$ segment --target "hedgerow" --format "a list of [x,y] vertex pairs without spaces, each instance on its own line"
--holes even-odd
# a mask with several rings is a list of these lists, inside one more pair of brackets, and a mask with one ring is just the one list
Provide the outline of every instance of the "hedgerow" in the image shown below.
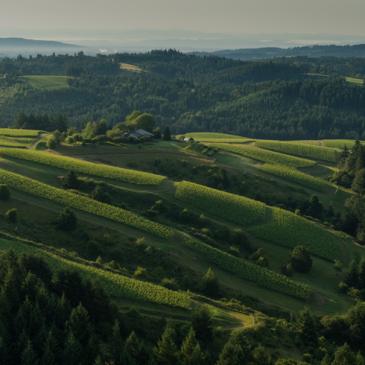
[[162,238],[172,238],[174,230],[155,222],[150,221],[138,215],[124,209],[103,203],[81,195],[53,187],[24,176],[0,169],[0,183],[3,183],[14,189],[42,198],[47,199],[60,204],[64,206],[68,206],[75,209],[97,215],[141,230]]
[[60,156],[46,152],[30,150],[10,149],[0,148],[0,155],[18,159],[25,160],[50,166],[73,171],[88,175],[92,175],[124,182],[136,184],[157,185],[166,179],[165,177],[155,174],[128,169],[100,164],[95,163],[69,157]]
[[299,156],[316,160],[319,160],[331,162],[337,162],[339,154],[339,151],[333,148],[297,142],[268,141],[264,141],[262,140],[255,143],[258,147],[291,155]]
[[208,145],[216,147],[225,151],[231,152],[237,154],[260,161],[269,163],[286,165],[292,167],[304,167],[313,166],[316,162],[305,159],[267,150],[256,147],[252,145],[240,144],[218,144],[214,143]]

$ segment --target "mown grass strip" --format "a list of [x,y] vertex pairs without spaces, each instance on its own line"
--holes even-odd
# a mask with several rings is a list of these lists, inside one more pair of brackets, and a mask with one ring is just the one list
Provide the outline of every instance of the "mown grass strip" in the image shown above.
[[337,162],[339,154],[337,150],[332,148],[303,143],[297,142],[268,141],[260,140],[255,143],[258,147],[290,155],[298,156],[302,157],[316,160],[332,162],[333,163]]
[[166,239],[172,237],[174,233],[172,229],[155,222],[150,221],[138,215],[127,210],[103,203],[84,196],[60,189],[8,171],[0,169],[0,182],[6,184],[13,189],[27,193],[31,195],[50,200],[59,204],[109,219],[114,221],[146,232],[158,237]]
[[313,166],[315,162],[310,160],[297,157],[291,156],[276,152],[259,148],[252,145],[248,145],[242,144],[238,145],[234,144],[217,144],[209,144],[210,147],[215,147],[225,151],[233,153],[259,161],[264,162],[275,164],[279,164],[288,166],[296,168]]
[[267,173],[283,178],[288,181],[290,181],[303,187],[318,191],[326,191],[330,188],[336,188],[326,181],[312,176],[304,173],[292,168],[286,166],[280,165],[268,164],[264,164],[260,166],[259,165],[259,169]]
[[117,167],[85,161],[79,159],[57,155],[41,151],[13,149],[0,148],[0,156],[14,158],[33,162],[62,169],[69,170],[88,175],[96,176],[128,183],[144,185],[158,185],[166,179],[164,176],[157,175],[150,173]]
[[36,130],[17,129],[5,128],[0,128],[0,136],[11,137],[38,137],[41,132],[42,131]]

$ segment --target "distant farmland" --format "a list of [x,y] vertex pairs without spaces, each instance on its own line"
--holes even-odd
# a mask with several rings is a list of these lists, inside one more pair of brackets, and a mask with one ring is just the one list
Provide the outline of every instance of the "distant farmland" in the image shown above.
[[73,78],[68,76],[50,75],[27,75],[20,77],[24,80],[33,88],[39,90],[51,91],[58,90],[69,89],[69,81]]

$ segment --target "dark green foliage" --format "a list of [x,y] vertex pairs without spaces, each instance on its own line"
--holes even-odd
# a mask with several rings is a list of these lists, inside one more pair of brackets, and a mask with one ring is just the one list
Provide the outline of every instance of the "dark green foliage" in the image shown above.
[[12,223],[16,223],[18,219],[18,213],[16,208],[11,208],[13,209],[9,209],[5,214],[5,217],[8,221]]
[[306,248],[303,246],[298,246],[293,249],[293,250],[291,254],[290,261],[293,268],[296,271],[304,273],[308,273],[311,270],[312,266],[312,260],[310,255]]
[[167,141],[171,140],[171,132],[169,127],[167,127],[169,126],[165,127],[163,134],[163,140]]
[[10,198],[10,191],[7,185],[5,184],[0,184],[0,200],[5,201],[9,200]]
[[175,365],[177,361],[178,355],[178,351],[175,342],[176,334],[174,329],[169,323],[165,329],[153,352],[156,363],[160,365]]
[[[55,129],[64,130],[64,123],[81,126],[85,120],[107,118],[107,124],[115,124],[136,109],[152,113],[163,127],[168,126],[176,132],[197,131],[219,131],[258,137],[283,138],[303,138],[340,137],[363,138],[365,88],[346,83],[342,76],[349,74],[364,74],[364,60],[352,60],[345,64],[339,59],[318,60],[302,59],[281,59],[266,61],[243,62],[213,57],[198,57],[169,50],[138,54],[121,54],[99,57],[89,57],[84,55],[7,59],[0,62],[0,74],[8,74],[8,78],[0,81],[6,88],[21,84],[25,91],[3,101],[0,116],[6,125],[12,123],[14,116],[20,112],[33,113],[33,118],[19,118],[16,125],[24,128]],[[34,74],[74,75],[69,88],[60,92],[28,89],[18,76]],[[148,72],[135,73],[120,70],[121,61],[137,65]],[[319,72],[332,76],[327,78],[314,78],[306,75],[310,72]],[[69,120],[44,115],[64,114]]]
[[74,171],[70,171],[66,176],[64,182],[64,187],[68,189],[78,189],[80,186],[80,182],[75,172]]
[[215,273],[212,269],[213,268],[209,268],[205,274],[202,279],[201,288],[202,291],[209,296],[214,297],[218,297],[219,295],[219,284],[218,279]]
[[59,229],[67,231],[71,231],[75,229],[77,225],[77,218],[76,216],[71,209],[67,208],[65,208],[60,214],[58,218],[58,220],[56,224]]

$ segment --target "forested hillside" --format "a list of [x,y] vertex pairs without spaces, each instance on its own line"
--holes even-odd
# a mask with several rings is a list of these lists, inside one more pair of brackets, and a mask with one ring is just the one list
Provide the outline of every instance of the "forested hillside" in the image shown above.
[[[183,54],[170,50],[139,54],[120,54],[92,57],[81,54],[73,56],[43,56],[0,60],[0,123],[4,126],[11,125],[20,113],[39,115],[46,114],[52,119],[57,115],[67,118],[69,126],[80,126],[91,120],[105,119],[110,124],[116,124],[135,109],[153,113],[162,127],[169,125],[175,133],[194,131],[218,131],[243,135],[251,137],[291,139],[298,138],[363,138],[365,131],[365,89],[363,82],[365,71],[365,61],[361,59],[347,59],[323,58],[319,59],[299,58],[277,59],[273,61],[242,62],[215,57],[201,57]],[[33,126],[44,130],[44,126]]]

